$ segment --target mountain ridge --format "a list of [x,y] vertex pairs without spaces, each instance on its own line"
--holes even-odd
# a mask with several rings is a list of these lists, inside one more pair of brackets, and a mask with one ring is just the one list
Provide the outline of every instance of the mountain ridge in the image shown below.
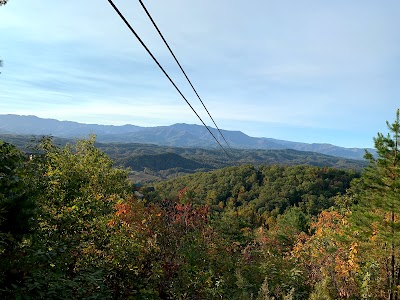
[[[268,165],[305,165],[361,172],[368,164],[366,160],[358,160],[336,157],[314,152],[301,151],[290,149],[230,149],[232,159],[219,149],[214,149],[162,146],[153,144],[123,143],[102,143],[96,142],[95,146],[109,156],[113,161],[115,165],[130,169],[130,179],[134,182],[144,182],[169,179],[183,175],[199,172],[205,172],[230,166],[249,165],[257,166]],[[0,140],[13,144],[26,153],[30,153],[42,136],[0,134]],[[67,144],[74,144],[76,139],[53,137],[54,144],[61,147]]]
[[[45,119],[30,115],[26,116],[10,114],[0,115],[0,132],[10,134],[39,135],[50,135],[65,138],[79,138],[86,137],[90,134],[96,134],[98,142],[109,143],[107,142],[153,144],[157,145],[196,148],[205,148],[216,149],[218,145],[205,127],[200,125],[178,123],[168,126],[143,127],[129,124],[118,126],[112,125],[87,124],[70,121],[61,121],[49,118]],[[240,131],[232,131],[221,129],[221,131],[231,147],[238,149],[291,149],[301,151],[310,151],[340,157],[354,159],[362,159],[365,152],[364,148],[347,148],[325,143],[308,143],[289,141],[264,137],[252,137]],[[213,134],[220,140],[220,143],[225,145],[217,129],[212,127],[208,127]],[[373,148],[367,150],[374,152]]]

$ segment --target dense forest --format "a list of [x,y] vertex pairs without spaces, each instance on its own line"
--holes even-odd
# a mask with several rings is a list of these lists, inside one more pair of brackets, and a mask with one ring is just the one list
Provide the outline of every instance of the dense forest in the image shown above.
[[[335,197],[339,194],[344,194],[349,187],[351,180],[359,175],[354,172],[327,168],[304,166],[262,166],[257,168],[250,165],[236,167],[230,167],[207,173],[198,173],[155,184],[157,196],[150,192],[150,198],[167,199],[177,200],[180,191],[185,191],[185,195],[190,198],[190,202],[202,205],[208,205],[212,211],[222,212],[226,210],[233,210],[240,215],[242,210],[247,215],[249,210],[263,220],[283,214],[287,209],[294,206],[300,208],[305,214],[316,215],[324,209],[331,207],[335,202]],[[252,226],[260,225],[264,222],[257,224],[252,224]]]
[[361,173],[318,166],[257,165],[249,164],[189,175],[141,187],[139,195],[132,192],[138,189],[129,179],[127,170],[115,167],[115,163],[95,145],[94,138],[60,146],[49,138],[42,139],[30,157],[9,142],[0,141],[0,295],[2,299],[390,299],[399,299],[400,277],[399,175],[400,111],[397,111],[395,122],[388,124],[389,134],[380,134],[374,139],[377,155],[365,154],[369,164]]
[[[139,182],[145,182],[175,178],[176,177],[197,172],[213,170],[229,166],[236,165],[250,164],[255,165],[308,165],[360,171],[368,165],[364,161],[331,156],[313,152],[301,151],[287,149],[275,150],[245,149],[233,149],[229,151],[231,158],[226,155],[222,150],[218,150],[199,148],[190,148],[159,146],[151,144],[123,143],[100,143],[96,142],[95,146],[107,154],[113,160],[115,165],[130,169],[129,175],[132,181]],[[16,145],[18,148],[28,153],[32,151],[31,147],[42,137],[35,136],[0,134],[0,140]],[[68,143],[72,143],[76,142],[75,140],[56,137],[52,139],[55,145],[64,146]]]

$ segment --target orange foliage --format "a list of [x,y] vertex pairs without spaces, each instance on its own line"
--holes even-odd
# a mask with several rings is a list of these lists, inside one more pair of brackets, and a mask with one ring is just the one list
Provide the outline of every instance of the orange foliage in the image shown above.
[[318,217],[316,221],[311,224],[311,228],[316,234],[309,236],[305,235],[299,235],[298,241],[291,254],[299,260],[299,261],[308,272],[308,281],[311,286],[327,278],[331,284],[332,292],[337,294],[336,297],[343,299],[347,299],[358,294],[358,286],[356,280],[356,275],[359,270],[358,257],[358,245],[355,241],[349,244],[344,237],[344,232],[348,223],[345,215],[343,215],[335,211],[323,211]]

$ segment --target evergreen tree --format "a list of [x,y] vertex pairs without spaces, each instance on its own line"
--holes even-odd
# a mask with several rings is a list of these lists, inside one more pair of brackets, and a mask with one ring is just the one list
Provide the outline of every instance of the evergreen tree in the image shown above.
[[[375,147],[377,151],[377,158],[367,152],[365,157],[370,163],[361,177],[353,187],[358,203],[354,208],[352,220],[356,236],[362,242],[365,249],[364,256],[364,272],[371,275],[373,283],[381,293],[373,296],[378,298],[399,299],[400,273],[400,224],[399,220],[400,214],[400,197],[399,193],[400,183],[399,143],[400,139],[400,110],[397,110],[396,119],[392,124],[387,122],[389,132],[386,136],[380,132],[374,140]],[[377,264],[381,267],[371,274],[368,266]]]

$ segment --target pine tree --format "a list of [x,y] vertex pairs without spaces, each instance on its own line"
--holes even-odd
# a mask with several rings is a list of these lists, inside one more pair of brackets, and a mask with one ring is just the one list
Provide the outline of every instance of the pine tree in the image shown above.
[[375,297],[393,300],[399,298],[400,272],[400,224],[399,220],[400,214],[400,197],[399,193],[400,185],[400,169],[399,154],[400,132],[400,110],[397,110],[395,121],[391,124],[387,122],[389,132],[386,136],[380,132],[374,140],[374,144],[377,152],[376,158],[368,151],[364,157],[371,162],[364,172],[361,178],[354,187],[357,196],[358,202],[353,212],[352,222],[358,239],[363,242],[365,249],[364,255],[366,260],[365,269],[372,263],[378,263],[380,266],[380,270],[376,272],[374,285],[380,289],[380,294]]

